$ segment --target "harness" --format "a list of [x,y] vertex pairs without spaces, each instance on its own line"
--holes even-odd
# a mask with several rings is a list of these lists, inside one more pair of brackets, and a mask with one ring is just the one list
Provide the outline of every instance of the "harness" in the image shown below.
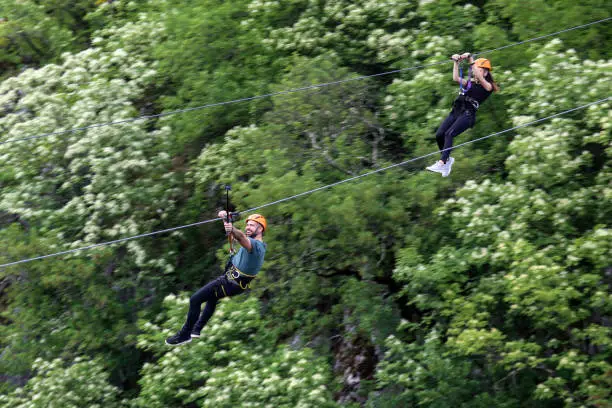
[[479,102],[475,99],[466,95],[464,95],[463,98],[467,103],[471,104],[475,111],[476,110],[479,108]]
[[468,92],[472,85],[472,67],[470,64],[468,69],[467,84],[465,88],[464,89],[463,82],[463,69],[461,64],[459,64],[459,72],[460,82],[459,80],[460,94],[464,95]]
[[472,74],[472,67],[473,66],[469,65],[467,78],[467,83],[464,88],[463,81],[464,81],[463,74],[463,68],[461,64],[459,64],[459,75],[460,79],[459,84],[460,92],[452,107],[460,112],[462,112],[469,110],[476,111],[479,107],[479,102],[475,99],[469,96],[467,96],[467,92],[471,89],[473,81]]
[[[234,237],[231,233],[227,233],[229,248],[229,258],[226,264],[225,273],[226,278],[231,282],[238,285],[243,290],[250,289],[250,283],[255,277],[255,275],[249,275],[236,268],[232,261],[236,252],[233,246]],[[231,188],[230,184],[225,186],[226,196],[226,222],[232,223],[240,218],[240,213],[236,212],[230,212],[229,207],[229,192]],[[225,294],[225,290],[222,285],[223,290]]]
[[453,104],[453,108],[456,112],[460,112],[471,111],[476,112],[479,107],[479,102],[475,99],[466,95],[460,94],[455,100]]
[[228,280],[239,285],[241,289],[245,290],[251,288],[250,284],[253,279],[255,279],[255,275],[249,275],[241,271],[235,267],[236,266],[232,264],[226,269],[225,274]]

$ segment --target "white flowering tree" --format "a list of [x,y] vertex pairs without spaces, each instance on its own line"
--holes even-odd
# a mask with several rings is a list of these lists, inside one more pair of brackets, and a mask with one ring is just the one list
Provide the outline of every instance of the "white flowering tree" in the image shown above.
[[[420,61],[447,56],[458,51],[449,52],[455,44],[452,37],[461,37],[473,27],[477,10],[473,5],[457,6],[449,1],[423,2],[412,1],[400,2],[391,0],[385,1],[362,0],[356,1],[334,0],[319,2],[308,2],[293,25],[273,29],[266,43],[280,52],[298,52],[305,55],[319,55],[332,50],[342,57],[344,63],[350,66],[361,66],[371,64],[411,65]],[[278,3],[272,2],[273,7],[262,7],[262,1],[251,2],[250,9],[254,16],[275,12]]]
[[164,344],[164,338],[174,333],[183,323],[189,302],[187,297],[170,295],[164,301],[164,310],[151,322],[142,322],[142,333],[138,338],[138,347],[155,355],[155,363],[146,363],[142,369],[141,392],[133,404],[138,407],[163,407],[194,403],[200,407],[259,407],[263,406],[286,407],[334,407],[330,384],[330,369],[325,360],[314,355],[313,351],[306,348],[292,349],[286,346],[277,346],[276,340],[260,315],[259,303],[253,296],[245,300],[233,299],[223,300],[218,306],[212,319],[202,332],[202,337],[180,347],[172,348]]
[[[395,273],[396,279],[405,282],[405,291],[414,306],[428,317],[419,323],[406,321],[399,328],[415,342],[407,344],[395,338],[388,338],[389,354],[378,375],[383,384],[399,386],[402,398],[415,404],[439,407],[452,394],[456,406],[562,406],[570,407],[607,405],[610,400],[610,349],[612,334],[608,323],[612,310],[612,299],[609,294],[611,237],[609,221],[612,215],[609,204],[611,167],[604,158],[612,147],[610,127],[610,106],[609,101],[544,124],[520,129],[509,146],[510,155],[505,162],[508,178],[498,181],[469,181],[438,212],[439,222],[448,232],[432,255],[419,251],[418,246],[404,249]],[[573,52],[556,52],[561,43],[554,41],[532,63],[529,70],[509,81],[508,92],[518,95],[510,109],[517,125],[533,119],[609,96],[610,61],[579,61]],[[449,383],[450,373],[463,376],[464,382]],[[527,117],[518,115],[527,105],[534,116]]]
[[[186,310],[185,300],[170,297],[158,318],[166,293],[194,289],[215,273],[223,230],[208,225],[0,270],[0,357],[1,385],[13,405],[25,402],[40,377],[32,369],[33,361],[88,355],[104,361],[109,374],[133,395],[140,375],[142,391],[133,405],[263,406],[333,406],[331,400],[375,406],[516,406],[603,405],[608,397],[609,282],[610,106],[602,105],[519,131],[518,136],[493,138],[455,151],[457,160],[452,177],[441,179],[423,171],[422,161],[261,209],[272,225],[266,236],[270,251],[251,296],[265,300],[223,303],[203,340],[179,349],[166,350],[162,339],[179,328]],[[232,203],[241,211],[438,149],[432,137],[456,94],[448,55],[462,51],[481,51],[608,15],[600,0],[546,2],[537,0],[530,7],[508,0],[479,1],[261,0],[113,0],[0,0],[0,76],[24,70],[0,85],[0,263],[7,262],[193,222],[214,216],[222,183],[233,184]],[[503,88],[479,110],[477,126],[457,139],[464,141],[609,96],[610,62],[582,60],[585,55],[608,56],[609,23],[564,33],[562,39],[586,46],[569,52],[566,43],[538,41],[491,54],[495,77]],[[217,106],[151,120],[130,118],[280,91],[416,65],[428,65],[403,73]],[[78,361],[45,372],[47,382],[59,381]],[[136,346],[137,319],[144,322],[139,351]],[[43,51],[36,59],[27,40]],[[48,136],[81,126],[87,129]],[[127,121],[102,128],[94,124]]]
[[[150,47],[164,38],[163,26],[141,14],[135,21],[99,30],[93,39],[93,47],[75,54],[65,53],[60,64],[50,64],[38,69],[29,69],[0,83],[0,159],[3,164],[0,180],[0,214],[8,214],[15,224],[0,231],[2,263],[115,239],[163,228],[174,211],[180,189],[172,170],[170,152],[173,142],[169,127],[156,128],[154,123],[140,121],[49,136],[40,135],[100,123],[127,119],[151,112],[146,99],[156,77],[155,63],[151,61]],[[55,258],[3,269],[0,273],[12,306],[3,311],[4,317],[15,324],[3,326],[2,344],[8,352],[0,357],[0,364],[12,375],[24,375],[36,355],[52,358],[62,352],[104,350],[125,353],[125,337],[135,329],[135,314],[144,298],[150,300],[156,289],[169,283],[159,277],[173,274],[176,237],[160,240],[143,240],[61,259]],[[111,329],[114,334],[105,339],[101,333]]]
[[108,382],[109,376],[101,361],[84,359],[78,357],[69,363],[56,359],[49,361],[38,359],[34,362],[32,369],[35,374],[23,388],[19,388],[7,394],[0,395],[0,406],[8,408],[50,408],[54,407],[79,408],[117,408],[127,406],[127,402],[119,399],[119,389]]
[[[238,127],[227,133],[224,143],[204,149],[192,175],[198,191],[206,191],[222,182],[232,182],[233,202],[242,210],[296,194],[382,167],[390,162],[389,147],[399,143],[396,135],[388,135],[378,119],[367,107],[372,95],[365,84],[348,84],[344,86],[310,92],[274,97],[274,108],[265,117],[266,122],[260,126]],[[406,181],[405,172],[396,169],[381,177],[373,176],[260,211],[270,219],[271,227],[265,238],[270,241],[270,255],[266,261],[263,287],[268,286],[287,294],[273,299],[275,316],[287,316],[278,327],[287,323],[294,329],[297,321],[300,328],[317,331],[319,323],[328,324],[311,305],[327,299],[328,293],[311,290],[318,285],[331,289],[348,278],[371,279],[386,284],[390,282],[393,248],[406,232],[406,207],[415,206],[415,213],[420,206],[421,196],[412,194],[409,186],[421,183],[423,195],[432,194],[422,178]],[[334,64],[335,58],[327,56],[313,59],[296,58],[294,66],[278,87],[285,90],[306,83],[323,82],[351,74]],[[343,311],[338,307],[336,319],[342,319]],[[276,237],[291,236],[288,241]]]
[[[132,118],[139,115],[138,102],[145,97],[146,88],[155,78],[154,66],[147,62],[146,49],[160,39],[162,27],[147,21],[143,15],[143,21],[101,31],[93,41],[96,47],[73,55],[65,53],[63,65],[49,65],[37,70],[29,70],[17,77],[6,80],[0,86],[0,96],[4,111],[0,123],[6,130],[0,148],[0,156],[9,171],[3,175],[3,194],[0,201],[0,208],[4,211],[17,214],[33,226],[56,237],[58,244],[49,249],[65,249],[64,241],[75,247],[149,231],[159,226],[172,210],[177,192],[170,174],[171,163],[168,151],[172,143],[169,128],[149,132],[146,121],[133,122],[117,126],[98,127],[47,137],[36,137],[42,134],[106,122]],[[128,244],[128,251],[133,254],[137,265],[160,267],[169,271],[170,266],[164,261],[148,258],[140,244]]]

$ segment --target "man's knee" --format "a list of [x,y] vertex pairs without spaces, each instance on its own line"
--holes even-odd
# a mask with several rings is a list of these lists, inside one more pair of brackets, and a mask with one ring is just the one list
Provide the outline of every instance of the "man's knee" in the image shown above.
[[189,302],[190,302],[190,306],[197,306],[201,305],[202,301],[199,298],[199,297],[194,294],[194,295],[191,296]]
[[190,297],[190,306],[194,306],[198,307],[203,303],[207,301],[210,296],[208,296],[208,292],[206,290],[202,291],[202,290],[197,292]]

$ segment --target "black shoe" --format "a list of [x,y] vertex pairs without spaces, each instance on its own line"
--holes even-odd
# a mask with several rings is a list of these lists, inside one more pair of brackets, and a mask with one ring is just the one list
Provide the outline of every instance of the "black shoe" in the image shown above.
[[180,331],[175,335],[167,338],[165,341],[166,344],[171,346],[175,346],[190,342],[191,342],[191,336],[188,334],[184,333]]
[[193,329],[190,336],[192,338],[199,338],[201,330],[199,329]]

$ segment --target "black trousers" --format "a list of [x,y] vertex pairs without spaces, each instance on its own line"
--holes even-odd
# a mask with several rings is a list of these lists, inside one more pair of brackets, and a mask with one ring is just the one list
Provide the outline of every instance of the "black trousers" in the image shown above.
[[[441,159],[445,164],[448,159],[452,150],[450,149],[453,145],[453,138],[474,125],[475,121],[475,112],[469,109],[453,109],[437,130],[436,135],[436,140],[441,152]],[[449,149],[443,151],[443,149]]]
[[[213,314],[220,299],[237,295],[245,291],[236,281],[228,279],[226,275],[222,275],[207,284],[192,295],[190,299],[189,309],[186,321],[182,329],[183,332],[190,333],[194,330],[199,331],[205,326]],[[200,315],[201,305],[206,302],[204,309]]]

